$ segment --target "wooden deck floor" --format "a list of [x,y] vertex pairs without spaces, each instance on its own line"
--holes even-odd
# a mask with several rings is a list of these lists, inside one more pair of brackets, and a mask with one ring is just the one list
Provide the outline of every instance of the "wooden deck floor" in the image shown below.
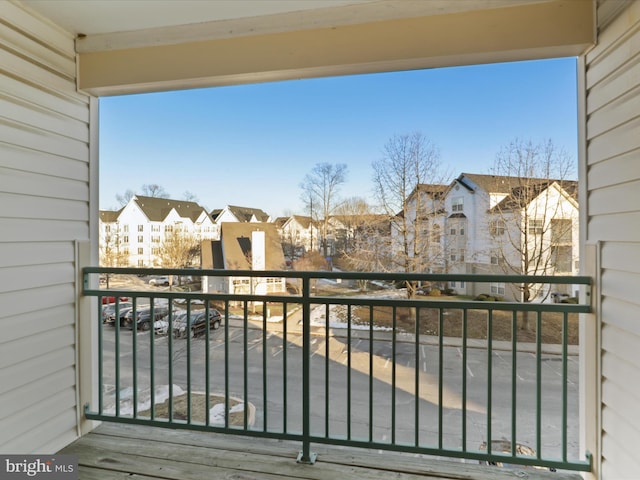
[[537,470],[518,470],[419,457],[394,453],[381,453],[358,449],[313,445],[312,451],[318,453],[318,461],[313,465],[296,464],[296,457],[300,447],[299,443],[149,427],[117,424],[103,424],[94,431],[65,448],[59,453],[78,454],[80,479],[112,480],[117,479],[156,480],[160,479],[183,480],[207,479],[244,480],[306,479],[311,480],[354,480],[358,479],[437,480],[441,479],[498,480],[519,478],[577,480],[582,478],[576,474],[563,474]]

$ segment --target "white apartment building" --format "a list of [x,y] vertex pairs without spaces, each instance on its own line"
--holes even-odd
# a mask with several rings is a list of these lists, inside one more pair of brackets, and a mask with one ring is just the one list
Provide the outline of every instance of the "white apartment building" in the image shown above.
[[194,202],[136,195],[120,211],[100,211],[100,260],[102,265],[126,267],[159,267],[160,249],[168,234],[177,231],[193,237],[198,246],[202,240],[217,238],[217,229],[212,218],[203,207]]
[[[449,273],[491,274],[564,275],[578,275],[579,263],[577,182],[462,173],[450,186],[443,201],[446,218],[442,240],[444,255],[443,270]],[[453,282],[448,286],[461,294],[476,295],[483,293],[502,296],[514,300],[523,300],[520,288],[501,283],[468,285],[463,282]],[[532,284],[529,302],[551,300],[554,293],[574,296],[576,287],[566,286],[552,286],[544,290]]]

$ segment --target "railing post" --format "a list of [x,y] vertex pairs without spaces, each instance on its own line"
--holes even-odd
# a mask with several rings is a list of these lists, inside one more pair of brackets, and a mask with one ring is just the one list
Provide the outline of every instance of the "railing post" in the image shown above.
[[297,463],[314,464],[318,456],[314,453],[310,452],[310,343],[311,337],[310,333],[311,303],[311,290],[310,286],[311,278],[305,275],[302,279],[302,327],[302,391],[302,430],[303,444],[302,449],[299,453],[297,459]]

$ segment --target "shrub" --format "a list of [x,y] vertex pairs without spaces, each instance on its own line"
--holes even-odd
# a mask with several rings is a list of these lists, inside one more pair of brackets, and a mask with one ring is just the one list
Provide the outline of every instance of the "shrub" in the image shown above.
[[430,292],[429,293],[430,296],[440,296],[442,291],[437,288],[432,288]]
[[578,304],[578,298],[576,297],[566,297],[568,298],[563,298],[560,302],[560,303],[571,304]]

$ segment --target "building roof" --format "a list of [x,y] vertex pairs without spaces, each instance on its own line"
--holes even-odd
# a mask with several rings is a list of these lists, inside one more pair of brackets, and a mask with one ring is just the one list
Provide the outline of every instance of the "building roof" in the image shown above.
[[155,221],[159,222],[163,221],[173,208],[182,218],[189,218],[194,222],[198,219],[203,212],[207,214],[206,210],[201,206],[194,202],[182,200],[174,200],[165,198],[151,197],[135,195],[132,199],[140,208],[150,221]]
[[99,215],[100,216],[100,220],[104,223],[115,223],[118,219],[119,216],[122,211],[122,208],[116,211],[104,210],[100,210]]
[[[263,231],[265,235],[265,270],[283,270],[285,266],[285,260],[280,239],[275,225],[271,223],[223,222],[221,226],[221,241],[203,242],[204,249],[210,244],[211,256],[203,255],[203,268],[223,268],[233,270],[251,270],[251,253],[253,249],[252,240],[252,231]],[[205,258],[208,259],[205,265]]]
[[250,222],[254,216],[259,222],[269,222],[270,217],[267,213],[260,209],[237,206],[228,205],[227,208],[240,222]]
[[491,209],[491,212],[503,211],[522,208],[526,204],[532,201],[536,198],[545,190],[555,184],[565,192],[565,194],[577,202],[578,186],[578,181],[565,180],[561,181],[557,180],[550,180],[528,179],[531,183],[524,183],[512,189],[509,194]]

